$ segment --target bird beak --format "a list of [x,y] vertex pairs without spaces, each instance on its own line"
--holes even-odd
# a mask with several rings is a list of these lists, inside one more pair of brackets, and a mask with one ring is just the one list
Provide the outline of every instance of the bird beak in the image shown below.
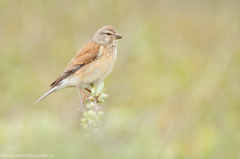
[[119,39],[123,37],[118,34],[116,34],[115,37],[115,39]]

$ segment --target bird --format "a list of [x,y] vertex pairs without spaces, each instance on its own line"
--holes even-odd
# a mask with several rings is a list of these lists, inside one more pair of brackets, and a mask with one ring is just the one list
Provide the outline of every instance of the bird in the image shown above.
[[68,87],[77,87],[80,91],[83,97],[83,105],[84,103],[85,96],[82,90],[84,88],[90,92],[89,88],[90,88],[91,84],[97,85],[101,83],[109,74],[112,70],[115,62],[117,54],[117,46],[118,40],[122,38],[112,26],[108,26],[106,25],[99,29],[94,35],[91,41],[82,48],[71,61],[67,66],[59,78],[50,85],[51,89],[38,99],[35,104],[36,104],[52,93]]

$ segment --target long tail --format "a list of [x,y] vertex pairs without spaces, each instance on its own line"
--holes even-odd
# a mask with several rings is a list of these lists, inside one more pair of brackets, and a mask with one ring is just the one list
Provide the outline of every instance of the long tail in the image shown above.
[[36,104],[43,99],[49,95],[57,89],[57,86],[56,86],[51,89],[40,98],[37,100],[35,104]]

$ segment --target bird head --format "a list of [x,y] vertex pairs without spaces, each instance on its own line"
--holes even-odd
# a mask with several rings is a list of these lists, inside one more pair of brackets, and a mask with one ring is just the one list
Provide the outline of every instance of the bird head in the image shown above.
[[97,43],[105,46],[108,45],[116,45],[118,40],[119,39],[123,37],[121,36],[120,36],[114,28],[110,26],[104,26],[96,32],[92,40]]

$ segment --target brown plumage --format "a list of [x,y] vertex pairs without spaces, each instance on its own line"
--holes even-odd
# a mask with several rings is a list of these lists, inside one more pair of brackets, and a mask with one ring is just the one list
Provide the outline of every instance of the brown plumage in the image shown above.
[[60,77],[54,82],[50,85],[53,89],[53,87],[58,85],[59,83],[60,82],[67,77],[75,72],[83,66],[89,63],[94,60],[96,60],[99,52],[100,46],[100,44],[97,44],[93,42],[89,42],[85,47],[81,49],[78,53],[72,60],[68,65]]
[[113,67],[114,63],[116,59],[117,50],[116,50],[118,39],[122,38],[116,31],[113,27],[109,26],[104,26],[96,32],[91,42],[90,42],[80,50],[77,54],[71,61],[66,68],[60,77],[54,82],[50,85],[51,89],[39,99],[37,101],[35,104],[37,103],[53,92],[69,87],[73,87],[73,86],[81,88],[88,88],[91,83],[98,84],[110,73]]

